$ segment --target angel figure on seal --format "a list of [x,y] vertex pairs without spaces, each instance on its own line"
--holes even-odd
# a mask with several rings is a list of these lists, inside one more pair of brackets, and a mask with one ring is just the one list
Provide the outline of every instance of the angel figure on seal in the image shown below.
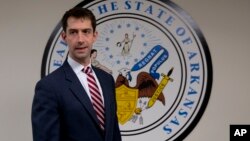
[[125,37],[124,38],[121,42],[117,42],[116,46],[117,45],[119,47],[123,46],[122,49],[121,55],[124,56],[125,56],[129,55],[130,51],[130,50],[132,46],[133,41],[136,36],[134,33],[132,39],[130,39],[128,33],[125,33]]

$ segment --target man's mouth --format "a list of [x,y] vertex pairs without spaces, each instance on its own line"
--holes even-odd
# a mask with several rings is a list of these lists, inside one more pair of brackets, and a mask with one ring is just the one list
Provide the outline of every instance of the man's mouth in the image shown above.
[[74,49],[79,50],[83,50],[87,48],[88,47],[77,47]]

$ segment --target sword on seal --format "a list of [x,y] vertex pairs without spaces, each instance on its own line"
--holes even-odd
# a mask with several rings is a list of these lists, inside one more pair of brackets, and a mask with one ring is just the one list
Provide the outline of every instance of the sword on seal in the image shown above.
[[170,74],[171,75],[173,71],[173,66],[169,71],[167,75],[166,75],[162,73],[161,72],[161,76],[163,76],[163,78],[159,84],[156,90],[153,95],[148,102],[147,107],[147,109],[151,108],[155,103],[162,91],[165,87],[169,81],[173,82],[173,80],[174,79],[170,78]]

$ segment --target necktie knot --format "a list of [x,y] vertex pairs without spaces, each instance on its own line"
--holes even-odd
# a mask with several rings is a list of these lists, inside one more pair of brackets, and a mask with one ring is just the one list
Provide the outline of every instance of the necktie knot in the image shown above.
[[84,73],[89,74],[93,71],[92,70],[89,66],[87,68],[86,66],[83,70]]

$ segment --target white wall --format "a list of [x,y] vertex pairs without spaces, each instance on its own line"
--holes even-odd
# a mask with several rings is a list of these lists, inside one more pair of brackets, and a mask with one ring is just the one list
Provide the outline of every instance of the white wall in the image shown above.
[[[250,124],[250,114],[249,110],[250,104],[250,87],[249,83],[250,77],[250,58],[248,54],[250,51],[249,43],[250,39],[249,32],[250,34],[250,0],[172,0],[190,14],[198,24],[204,35],[208,43],[211,53],[214,70],[214,78],[212,91],[209,103],[203,116],[198,124],[185,141],[229,141],[229,124]],[[0,82],[0,141],[31,141],[32,137],[30,115],[31,117],[31,106],[34,90],[35,83],[40,79],[41,64],[43,52],[48,39],[52,31],[59,21],[64,11],[78,4],[80,0],[5,0],[0,0],[0,7]]]

